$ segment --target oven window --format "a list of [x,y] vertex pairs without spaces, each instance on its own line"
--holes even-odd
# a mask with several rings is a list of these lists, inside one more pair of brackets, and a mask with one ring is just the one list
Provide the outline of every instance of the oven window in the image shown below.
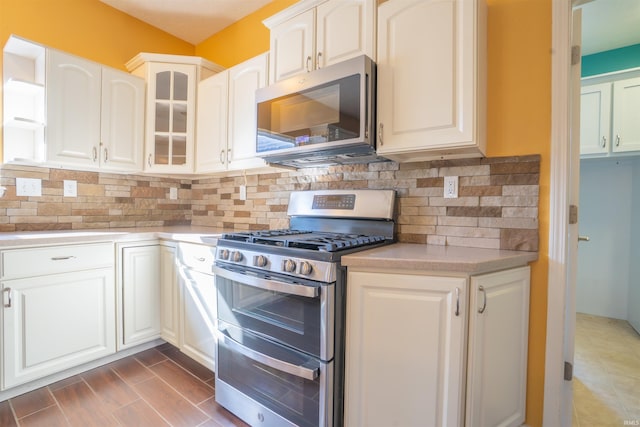
[[[320,393],[324,392],[319,375],[314,381],[293,375],[274,368],[235,351],[233,347],[227,345],[225,339],[218,342],[217,381],[223,381],[252,399],[295,424],[301,426],[318,426],[320,410]],[[258,338],[250,339],[245,332],[243,340],[244,344],[253,347],[258,347],[256,351],[269,346],[266,341]],[[296,352],[288,348],[289,358],[296,358]],[[301,365],[307,357],[297,352]]]
[[[333,334],[329,331],[330,335],[323,337],[322,323],[323,311],[320,297],[311,298],[283,293],[251,286],[216,275],[216,284],[218,291],[218,316],[221,320],[241,328],[269,337],[274,340],[315,356],[320,357],[321,338],[333,340]],[[321,287],[321,292],[333,292],[333,285]],[[334,355],[325,355],[326,360],[330,360]]]

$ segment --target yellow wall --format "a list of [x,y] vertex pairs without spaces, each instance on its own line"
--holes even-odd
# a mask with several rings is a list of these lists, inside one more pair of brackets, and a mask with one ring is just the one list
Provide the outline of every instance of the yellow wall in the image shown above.
[[532,265],[529,341],[529,360],[527,398],[527,423],[531,426],[542,426],[546,329],[548,256],[550,159],[551,104],[551,0],[488,0],[488,105],[487,118],[488,156],[506,156],[539,153],[541,158],[539,217],[539,260]]
[[[527,398],[527,423],[534,427],[542,425],[547,294],[549,213],[551,98],[551,0],[488,0],[488,156],[501,156],[541,154],[540,199],[540,254],[532,269],[528,383]],[[269,33],[260,21],[296,1],[277,0],[194,47],[102,4],[97,0],[0,0],[0,40],[4,41],[12,33],[122,69],[123,63],[140,51],[199,55],[228,68],[269,49]]]
[[259,10],[222,30],[196,46],[196,55],[201,56],[225,67],[230,67],[269,50],[269,30],[262,24],[262,20],[295,3],[298,0],[275,0]]

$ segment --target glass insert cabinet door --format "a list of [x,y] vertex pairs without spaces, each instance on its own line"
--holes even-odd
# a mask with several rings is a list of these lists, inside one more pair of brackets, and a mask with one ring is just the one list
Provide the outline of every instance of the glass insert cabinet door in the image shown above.
[[150,82],[149,95],[153,96],[152,115],[153,126],[149,128],[151,138],[147,160],[149,167],[160,166],[189,166],[191,162],[190,155],[192,151],[193,143],[195,97],[195,67],[190,65],[172,64],[154,64],[154,71]]

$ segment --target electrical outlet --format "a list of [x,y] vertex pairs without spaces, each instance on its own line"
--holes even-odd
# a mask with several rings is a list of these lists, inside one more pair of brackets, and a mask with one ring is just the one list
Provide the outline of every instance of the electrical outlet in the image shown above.
[[16,178],[16,196],[42,196],[42,188],[41,179],[33,178]]
[[458,176],[444,176],[444,198],[458,198]]
[[240,185],[239,190],[239,194],[240,200],[246,200],[247,198],[246,185]]
[[64,180],[63,183],[63,197],[77,197],[77,181],[75,180]]
[[178,189],[175,187],[171,187],[169,193],[169,199],[172,200],[177,200],[178,196]]

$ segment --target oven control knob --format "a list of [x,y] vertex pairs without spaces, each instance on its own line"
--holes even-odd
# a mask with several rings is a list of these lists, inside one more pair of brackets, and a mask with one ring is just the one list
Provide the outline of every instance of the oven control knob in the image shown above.
[[283,261],[283,265],[282,267],[285,272],[294,272],[296,269],[296,262],[290,259],[286,259]]
[[242,261],[243,257],[242,253],[238,251],[235,251],[231,253],[231,260],[234,262],[238,262]]
[[304,275],[309,275],[313,271],[313,267],[312,266],[309,262],[303,261],[302,260],[300,267],[300,273]]
[[265,267],[267,264],[267,260],[266,256],[262,255],[257,255],[259,256],[254,257],[254,266],[259,267]]
[[225,260],[229,259],[229,250],[225,249],[222,249],[219,254],[219,258]]

